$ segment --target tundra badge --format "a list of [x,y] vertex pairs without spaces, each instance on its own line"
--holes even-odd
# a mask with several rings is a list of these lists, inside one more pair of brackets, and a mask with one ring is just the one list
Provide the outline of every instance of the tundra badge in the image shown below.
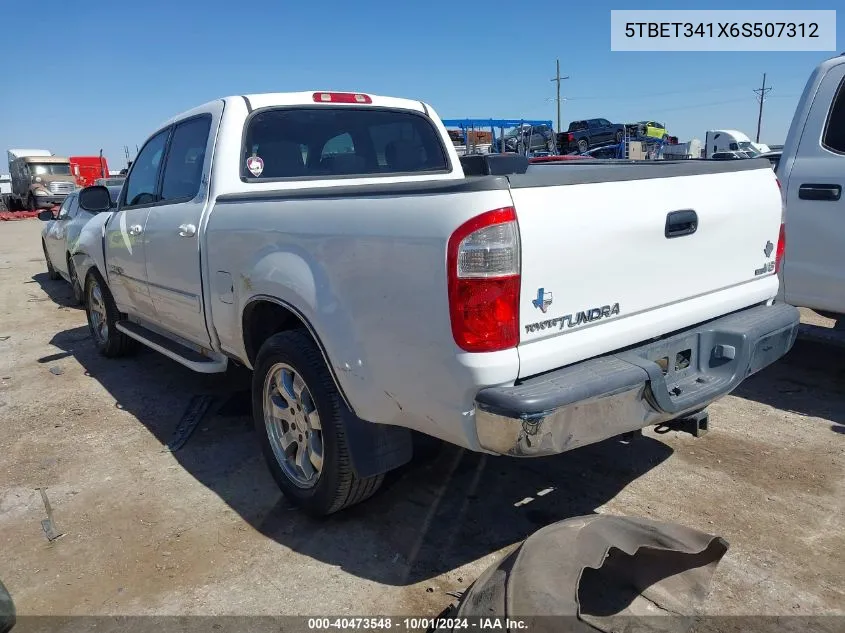
[[555,329],[562,330],[565,328],[572,328],[587,323],[617,315],[620,313],[620,307],[618,302],[613,304],[597,307],[543,321],[528,324],[524,326],[527,333],[548,329]]

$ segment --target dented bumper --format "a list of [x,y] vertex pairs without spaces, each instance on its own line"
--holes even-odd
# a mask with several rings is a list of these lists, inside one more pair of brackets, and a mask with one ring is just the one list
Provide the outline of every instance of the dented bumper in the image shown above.
[[476,429],[481,446],[491,452],[516,456],[539,456],[559,453],[682,416],[701,409],[734,389],[747,377],[765,367],[787,353],[794,343],[799,325],[799,311],[786,303],[752,307],[678,332],[664,339],[589,360],[522,381],[518,385],[483,389],[476,396]]

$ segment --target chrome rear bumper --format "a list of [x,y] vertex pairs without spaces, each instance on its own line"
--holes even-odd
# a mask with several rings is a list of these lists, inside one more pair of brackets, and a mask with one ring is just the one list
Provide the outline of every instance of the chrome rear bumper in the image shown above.
[[753,307],[683,330],[664,339],[589,360],[525,380],[515,386],[483,388],[476,396],[476,429],[481,447],[496,453],[523,457],[556,454],[698,411],[736,388],[745,378],[770,364],[787,353],[794,343],[799,325],[799,311],[786,303]]

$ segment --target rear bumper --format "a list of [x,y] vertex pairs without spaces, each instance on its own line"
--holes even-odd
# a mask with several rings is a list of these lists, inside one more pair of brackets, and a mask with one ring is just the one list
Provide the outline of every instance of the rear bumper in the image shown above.
[[556,454],[688,414],[701,409],[736,388],[745,378],[770,364],[788,352],[795,340],[799,324],[799,311],[786,303],[749,308],[678,332],[667,338],[582,362],[523,381],[519,385],[483,389],[476,396],[476,430],[481,447],[495,453],[524,457]]

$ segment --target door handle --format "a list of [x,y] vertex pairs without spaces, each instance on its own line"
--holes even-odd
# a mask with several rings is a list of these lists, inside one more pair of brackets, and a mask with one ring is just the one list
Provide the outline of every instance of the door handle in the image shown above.
[[697,213],[693,210],[690,209],[686,210],[680,210],[667,213],[664,234],[667,239],[689,235],[695,233],[697,229],[698,221]]
[[142,225],[131,225],[128,230],[128,234],[134,236],[139,235],[142,231],[143,230],[141,226]]
[[840,185],[824,184],[802,184],[799,188],[799,198],[804,200],[823,201],[840,201],[842,189]]
[[184,237],[193,237],[196,232],[196,227],[192,224],[183,224],[179,226],[179,236]]

